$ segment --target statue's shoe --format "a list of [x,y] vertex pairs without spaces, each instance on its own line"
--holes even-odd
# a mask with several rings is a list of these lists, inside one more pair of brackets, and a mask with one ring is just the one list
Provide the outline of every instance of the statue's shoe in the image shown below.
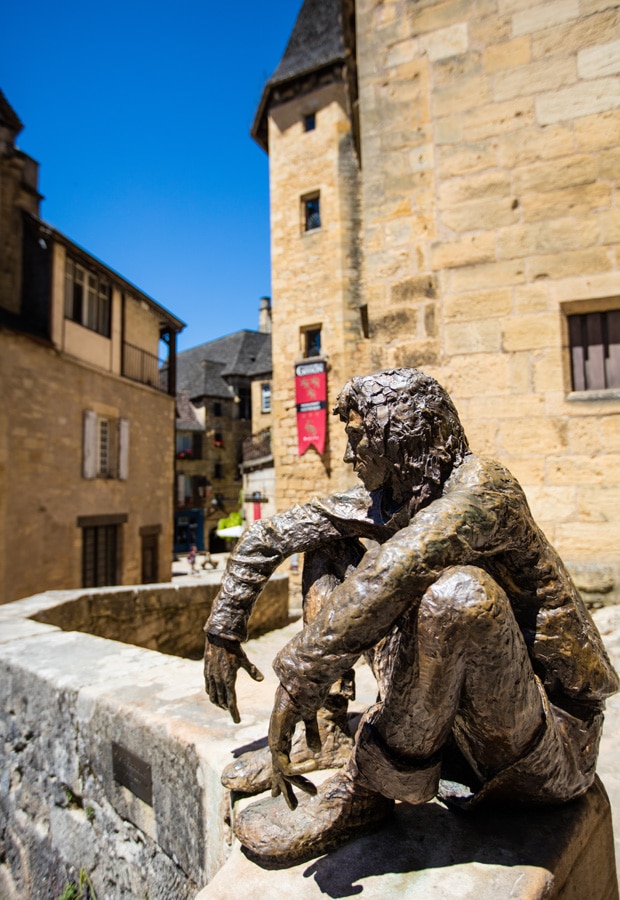
[[245,808],[236,818],[234,830],[249,857],[266,867],[282,867],[300,862],[337,848],[352,838],[371,830],[386,819],[393,809],[394,801],[360,787],[346,771],[337,773],[319,786],[316,796],[303,795],[296,810],[289,810],[282,798],[265,798]]
[[[226,766],[221,774],[221,781],[224,787],[236,792],[254,795],[270,789],[272,772],[271,753],[268,746],[256,750],[248,751]],[[310,759],[316,759],[318,769],[342,768],[350,759],[353,743],[352,737],[334,724],[326,724],[319,720],[319,727],[322,744],[320,754],[312,753],[307,746],[303,729],[296,734],[291,754],[291,761],[297,763]]]

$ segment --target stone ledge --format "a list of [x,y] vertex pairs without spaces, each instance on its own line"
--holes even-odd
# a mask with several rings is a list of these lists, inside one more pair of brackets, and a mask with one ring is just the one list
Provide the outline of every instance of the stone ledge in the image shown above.
[[617,900],[618,894],[614,856],[610,803],[599,779],[582,799],[554,809],[481,811],[467,814],[451,812],[438,802],[415,807],[399,803],[394,818],[376,833],[365,836],[328,855],[287,869],[265,870],[247,859],[237,843],[228,862],[198,895],[195,900],[229,900],[232,885],[243,885],[243,894],[269,900],[292,896],[299,900],[325,897],[339,898],[360,894],[367,900],[384,900],[391,897],[408,900],[427,900],[430,896],[483,900],[509,897],[518,900],[548,900],[552,898],[600,900]]

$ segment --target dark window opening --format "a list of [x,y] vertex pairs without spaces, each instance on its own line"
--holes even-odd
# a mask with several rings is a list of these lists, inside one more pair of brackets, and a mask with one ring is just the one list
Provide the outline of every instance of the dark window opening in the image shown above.
[[315,329],[309,329],[304,331],[304,353],[305,357],[320,356],[322,348],[321,343],[321,331],[320,327]]
[[223,434],[220,432],[215,432],[214,434],[213,443],[214,447],[224,448]]
[[223,467],[221,463],[216,463],[214,466],[214,476],[213,474],[214,479],[219,480],[223,479]]
[[306,231],[314,230],[321,227],[320,208],[320,197],[317,195],[310,198],[306,198],[302,201],[304,213],[304,226]]
[[141,580],[143,584],[158,582],[158,549],[159,539],[158,534],[143,534],[141,538],[142,547],[141,548]]
[[365,304],[360,306],[360,322],[361,326],[362,334],[365,339],[369,338],[369,325],[368,308],[367,304]]
[[222,416],[222,406],[221,402],[217,401],[216,400],[213,404],[213,413],[214,417],[218,417],[218,418]]
[[248,385],[243,385],[238,387],[238,397],[239,401],[238,408],[238,419],[248,420],[251,419],[251,389]]
[[119,548],[119,529],[117,525],[100,525],[98,526],[86,526],[82,528],[83,538],[82,573],[83,587],[98,587],[119,584],[118,570]]
[[304,131],[308,132],[314,130],[316,127],[316,115],[314,112],[304,115]]
[[106,337],[110,337],[111,303],[111,290],[110,285],[96,274],[89,272],[69,258],[67,258],[65,268],[65,317]]
[[572,388],[576,391],[599,390],[610,388],[620,388],[620,310],[611,310],[604,312],[596,312],[568,316],[570,350],[571,354]]

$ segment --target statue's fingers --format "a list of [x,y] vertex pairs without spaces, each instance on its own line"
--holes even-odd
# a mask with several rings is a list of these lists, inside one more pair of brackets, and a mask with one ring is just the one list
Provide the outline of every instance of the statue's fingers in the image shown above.
[[298,801],[293,790],[291,785],[285,777],[280,773],[274,772],[272,784],[272,796],[276,797],[282,794],[287,805],[291,810],[295,810],[298,805]]
[[233,689],[228,695],[226,707],[230,713],[234,723],[239,724],[241,720],[239,712],[238,707],[235,690]]
[[285,778],[290,790],[292,785],[293,785],[310,795],[313,796],[317,794],[317,787],[313,782],[300,775],[285,776]]
[[240,664],[247,672],[253,680],[259,682],[264,680],[264,676],[260,670],[254,665],[244,653],[240,660]]

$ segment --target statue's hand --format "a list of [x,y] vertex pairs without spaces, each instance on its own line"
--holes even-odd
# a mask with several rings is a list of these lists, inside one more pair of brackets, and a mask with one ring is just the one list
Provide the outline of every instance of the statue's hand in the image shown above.
[[239,724],[240,718],[237,703],[235,685],[238,670],[243,667],[255,681],[262,681],[264,677],[258,669],[249,659],[238,641],[211,637],[207,634],[205,649],[204,666],[205,688],[210,699],[216,706],[229,711],[234,722]]
[[271,796],[276,797],[282,794],[289,808],[293,811],[299,804],[293,790],[293,784],[310,795],[316,794],[316,786],[303,776],[318,767],[316,761],[311,759],[295,764],[291,763],[290,756],[293,735],[298,722],[304,720],[308,747],[315,752],[320,751],[321,747],[316,714],[305,716],[285,689],[280,685],[277,690],[270,721],[269,736],[269,745],[271,750],[273,771]]

